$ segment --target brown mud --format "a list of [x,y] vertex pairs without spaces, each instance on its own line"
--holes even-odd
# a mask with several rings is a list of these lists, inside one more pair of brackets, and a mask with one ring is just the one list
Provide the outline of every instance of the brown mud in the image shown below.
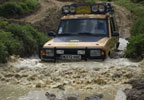
[[[129,81],[128,83],[132,85],[132,89],[126,89],[125,92],[127,96],[127,100],[144,100],[144,69],[142,69],[142,74],[138,76],[138,77],[133,80]],[[141,63],[142,66],[144,66],[144,59]]]

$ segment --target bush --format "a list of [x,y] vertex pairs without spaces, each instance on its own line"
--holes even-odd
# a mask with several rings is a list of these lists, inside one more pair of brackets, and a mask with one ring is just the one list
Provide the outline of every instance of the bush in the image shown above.
[[29,9],[35,9],[39,4],[37,0],[23,0],[23,3],[25,3]]
[[22,7],[15,2],[7,2],[3,4],[0,8],[0,15],[3,16],[17,15],[21,15],[23,12],[23,11]]
[[5,62],[7,57],[10,55],[19,55],[23,57],[30,56],[36,53],[37,55],[38,53],[39,48],[41,48],[45,42],[49,40],[49,38],[42,33],[37,31],[37,29],[36,29],[30,25],[24,25],[14,24],[10,24],[6,21],[2,21],[1,23],[0,21],[0,29],[1,27],[0,34],[0,63]]
[[16,39],[14,37],[13,39],[13,34],[9,32],[0,31],[0,42],[4,44],[5,45],[7,50],[9,54],[9,55],[14,54],[20,54],[18,52],[22,50],[22,43]]
[[5,62],[6,61],[6,57],[9,55],[15,54],[19,54],[19,51],[23,50],[22,49],[22,43],[16,39],[13,38],[13,34],[9,32],[0,31],[0,62]]
[[6,48],[2,42],[0,42],[0,63],[2,63],[6,62],[6,58],[8,57],[8,53],[6,49]]
[[131,37],[128,39],[129,43],[127,47],[126,54],[127,57],[134,58],[142,58],[140,59],[144,58],[144,25],[143,21],[144,23],[144,18],[140,16],[139,18],[138,16],[134,23],[131,29]]
[[139,35],[132,36],[128,39],[129,43],[127,47],[126,54],[127,57],[132,58],[138,58],[143,59],[144,57],[144,34],[137,34]]
[[37,53],[37,52],[40,47],[42,47],[42,46],[48,39],[44,34],[37,31],[38,30],[33,27],[29,25],[24,25],[14,24],[10,24],[5,27],[5,31],[11,32],[13,34],[14,38],[15,38],[22,42],[23,46],[21,47],[23,47],[23,51],[20,52],[19,50],[21,56],[29,56],[35,53]]
[[142,0],[131,0],[132,2],[137,3],[144,1]]
[[144,35],[143,36],[144,32],[144,22],[143,24],[144,18],[143,19],[144,11],[143,13],[144,5],[144,0],[112,0],[117,4],[123,6],[130,10],[132,13],[136,15],[136,19],[135,19],[134,23],[131,28],[131,35],[128,40],[129,42],[128,46],[127,47],[126,53],[126,57],[133,58],[144,58],[144,39],[143,41]]
[[137,17],[137,18],[134,23],[131,29],[131,34],[135,36],[136,35],[140,33],[140,34],[144,34],[144,17]]
[[23,15],[32,11],[36,9],[39,5],[38,1],[36,0],[21,0],[18,2],[13,2],[15,1],[11,2],[6,2],[1,5],[0,6],[0,16],[8,17],[11,16],[18,16]]

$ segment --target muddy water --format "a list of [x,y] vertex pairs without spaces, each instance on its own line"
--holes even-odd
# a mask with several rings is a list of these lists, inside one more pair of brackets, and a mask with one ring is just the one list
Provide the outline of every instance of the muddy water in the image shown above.
[[103,98],[100,100],[124,100],[125,97],[122,91],[119,90],[126,88],[130,88],[130,86],[126,83],[130,80],[142,73],[141,70],[144,66],[140,65],[140,63],[138,63],[132,62],[125,58],[120,58],[123,54],[123,50],[124,51],[127,44],[127,41],[124,39],[120,39],[121,44],[120,45],[119,49],[120,51],[116,53],[119,55],[119,58],[114,59],[107,58],[105,61],[90,61],[84,62],[86,61],[72,62],[65,62],[49,63],[41,62],[39,58],[34,57],[25,59],[13,56],[11,58],[9,62],[1,67],[0,68],[0,100],[48,100],[46,96],[45,95],[46,92],[54,93],[58,99],[62,99],[69,95],[75,95],[78,99],[79,100],[84,100],[84,98],[88,96],[97,95],[101,94]]

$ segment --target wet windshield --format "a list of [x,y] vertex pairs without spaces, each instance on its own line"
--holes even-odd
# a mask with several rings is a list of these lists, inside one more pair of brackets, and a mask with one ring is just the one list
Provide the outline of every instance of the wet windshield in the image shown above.
[[71,20],[62,20],[60,26],[58,30],[58,35],[93,35],[104,36],[108,36],[107,24],[107,20],[103,19],[73,19]]

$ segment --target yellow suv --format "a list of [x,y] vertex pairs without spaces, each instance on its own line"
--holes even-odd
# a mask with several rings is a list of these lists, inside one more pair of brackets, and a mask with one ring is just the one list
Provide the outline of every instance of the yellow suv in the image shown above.
[[40,51],[40,58],[43,60],[52,60],[61,59],[66,60],[64,59],[71,60],[78,60],[85,59],[83,60],[92,59],[104,59],[108,56],[112,54],[114,50],[118,48],[119,42],[119,35],[117,26],[114,17],[114,12],[113,8],[110,3],[96,3],[88,4],[84,3],[86,4],[76,4],[66,5],[62,8],[62,12],[64,16],[61,19],[61,21],[58,29],[56,33],[50,31],[47,35],[55,37],[53,39],[44,44],[43,48]]

